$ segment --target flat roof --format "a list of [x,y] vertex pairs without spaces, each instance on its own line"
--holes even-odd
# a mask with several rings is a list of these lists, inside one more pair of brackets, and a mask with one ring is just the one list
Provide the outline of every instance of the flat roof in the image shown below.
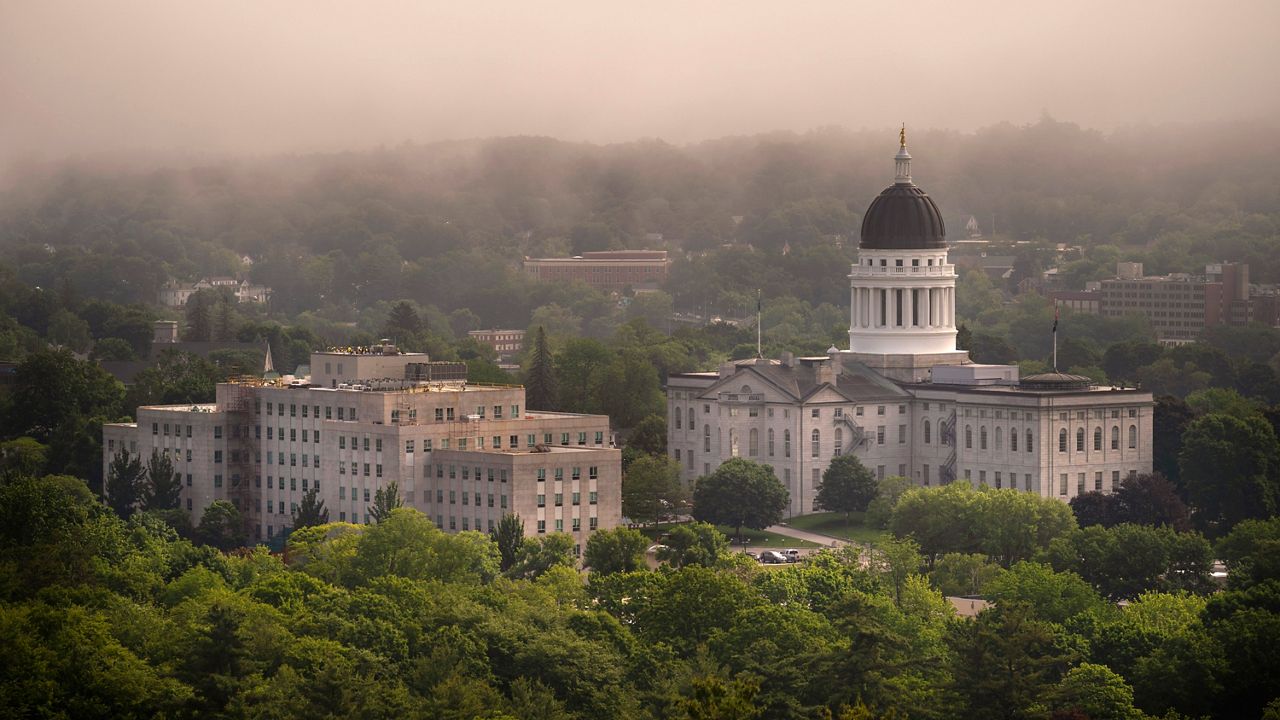
[[455,453],[501,455],[520,456],[552,455],[604,451],[621,451],[617,448],[602,445],[574,446],[547,445],[541,450],[530,448],[470,448],[465,450],[453,448],[447,450],[438,448],[431,452],[435,453]]
[[1047,396],[1061,396],[1102,394],[1151,394],[1151,391],[1138,388],[1125,388],[1114,386],[1096,386],[1066,390],[1028,388],[1015,385],[970,385],[935,383],[903,383],[903,388],[925,390],[934,389],[945,391],[1020,396],[1034,397]]

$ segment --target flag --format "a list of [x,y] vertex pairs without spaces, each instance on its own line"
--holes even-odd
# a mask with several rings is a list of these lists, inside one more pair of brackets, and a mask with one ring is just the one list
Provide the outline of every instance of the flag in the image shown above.
[[761,291],[758,290],[757,297],[757,312],[759,315],[762,311],[762,296]]
[[1055,317],[1054,322],[1052,328],[1052,332],[1056,333],[1058,326],[1059,314],[1059,310],[1057,306],[1055,306]]

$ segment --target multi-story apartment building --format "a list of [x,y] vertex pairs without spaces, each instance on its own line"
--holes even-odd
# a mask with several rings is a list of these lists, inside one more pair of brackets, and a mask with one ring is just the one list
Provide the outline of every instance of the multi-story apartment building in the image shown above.
[[317,488],[333,520],[365,523],[376,491],[395,481],[406,504],[424,512],[445,530],[490,530],[506,512],[520,515],[530,536],[559,530],[572,534],[581,549],[591,531],[618,526],[621,515],[620,453],[609,446],[607,416],[527,411],[523,387],[468,384],[454,363],[430,363],[425,354],[399,352],[390,344],[363,350],[313,353],[311,378],[273,381],[252,379],[220,384],[213,404],[139,407],[136,422],[104,425],[104,466],[120,448],[148,457],[154,448],[170,455],[183,479],[181,505],[196,521],[214,500],[228,500],[240,509],[253,538],[266,541],[286,531],[305,492]]
[[899,475],[925,486],[960,481],[1066,499],[1091,490],[1111,491],[1123,477],[1152,471],[1152,394],[1138,389],[1097,386],[1087,378],[1054,372],[1019,379],[1017,366],[973,364],[955,345],[954,266],[948,263],[943,221],[931,199],[911,182],[909,157],[904,142],[897,157],[897,182],[874,200],[864,217],[859,258],[850,275],[851,301],[850,350],[831,348],[824,357],[758,359],[723,364],[716,372],[675,373],[668,378],[669,449],[689,482],[733,457],[744,457],[770,466],[791,493],[790,515],[811,512],[823,474],[834,457],[853,453],[878,476]]
[[580,281],[596,289],[607,291],[622,290],[628,287],[635,289],[654,289],[667,280],[671,262],[666,251],[635,250],[585,252],[580,256],[568,258],[525,258],[523,265],[524,271],[538,280],[568,283]]

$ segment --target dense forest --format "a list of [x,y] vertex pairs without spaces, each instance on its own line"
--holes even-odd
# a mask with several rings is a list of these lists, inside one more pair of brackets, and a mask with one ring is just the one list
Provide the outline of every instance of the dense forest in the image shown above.
[[[733,552],[713,526],[696,523],[672,534],[658,570],[645,567],[646,536],[627,528],[593,534],[584,558],[591,571],[585,582],[573,565],[572,540],[555,534],[521,542],[516,534],[444,533],[412,508],[391,509],[376,525],[318,524],[295,531],[283,557],[256,550],[220,553],[209,510],[194,541],[183,538],[154,511],[122,518],[96,501],[76,478],[8,473],[0,487],[0,702],[19,717],[241,717],[584,718],[1016,718],[1091,719],[1276,718],[1280,695],[1280,587],[1276,580],[1277,519],[1241,521],[1215,547],[1230,569],[1226,589],[1218,592],[1207,576],[1214,547],[1198,532],[1139,522],[1179,523],[1175,504],[1138,518],[1155,478],[1127,487],[1115,524],[1079,524],[1067,504],[1014,491],[950,487],[906,489],[883,507],[887,533],[870,549],[824,550],[798,565],[765,568]],[[960,618],[943,594],[982,595],[995,603],[974,618]]]
[[[252,278],[275,289],[272,309],[329,336],[362,319],[369,330],[386,316],[361,317],[380,304],[405,299],[443,314],[467,312],[453,324],[526,327],[539,307],[566,307],[594,338],[609,335],[608,302],[582,289],[531,284],[517,270],[523,256],[562,255],[593,249],[648,246],[679,251],[667,292],[676,310],[732,315],[748,310],[756,288],[772,299],[793,298],[810,310],[845,302],[844,269],[855,251],[858,225],[865,206],[891,180],[893,136],[833,129],[808,133],[729,138],[682,147],[654,141],[598,146],[527,137],[397,147],[359,153],[118,165],[87,161],[25,168],[0,196],[0,243],[7,266],[30,285],[123,304],[150,302],[168,276],[185,280],[240,272],[242,255],[253,257]],[[1210,260],[1248,261],[1255,281],[1280,282],[1280,262],[1271,250],[1280,227],[1280,129],[1254,125],[1161,126],[1100,133],[1046,118],[1031,126],[996,125],[971,134],[931,131],[910,133],[917,181],[938,201],[955,238],[971,214],[997,239],[1025,242],[1017,272],[1028,276],[1054,258],[1044,250],[1062,242],[1087,250],[1068,276],[1077,284],[1110,270],[1115,258],[1144,260],[1152,272],[1190,271]]]

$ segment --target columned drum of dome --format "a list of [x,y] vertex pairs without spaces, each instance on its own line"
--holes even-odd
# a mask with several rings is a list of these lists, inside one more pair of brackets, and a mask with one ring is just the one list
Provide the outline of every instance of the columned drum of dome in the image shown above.
[[863,218],[859,258],[849,274],[851,291],[850,352],[857,354],[927,356],[948,355],[947,361],[963,361],[956,358],[955,269],[948,261],[944,219],[931,198],[911,181],[911,159],[903,138],[895,158],[896,182],[873,200]]

